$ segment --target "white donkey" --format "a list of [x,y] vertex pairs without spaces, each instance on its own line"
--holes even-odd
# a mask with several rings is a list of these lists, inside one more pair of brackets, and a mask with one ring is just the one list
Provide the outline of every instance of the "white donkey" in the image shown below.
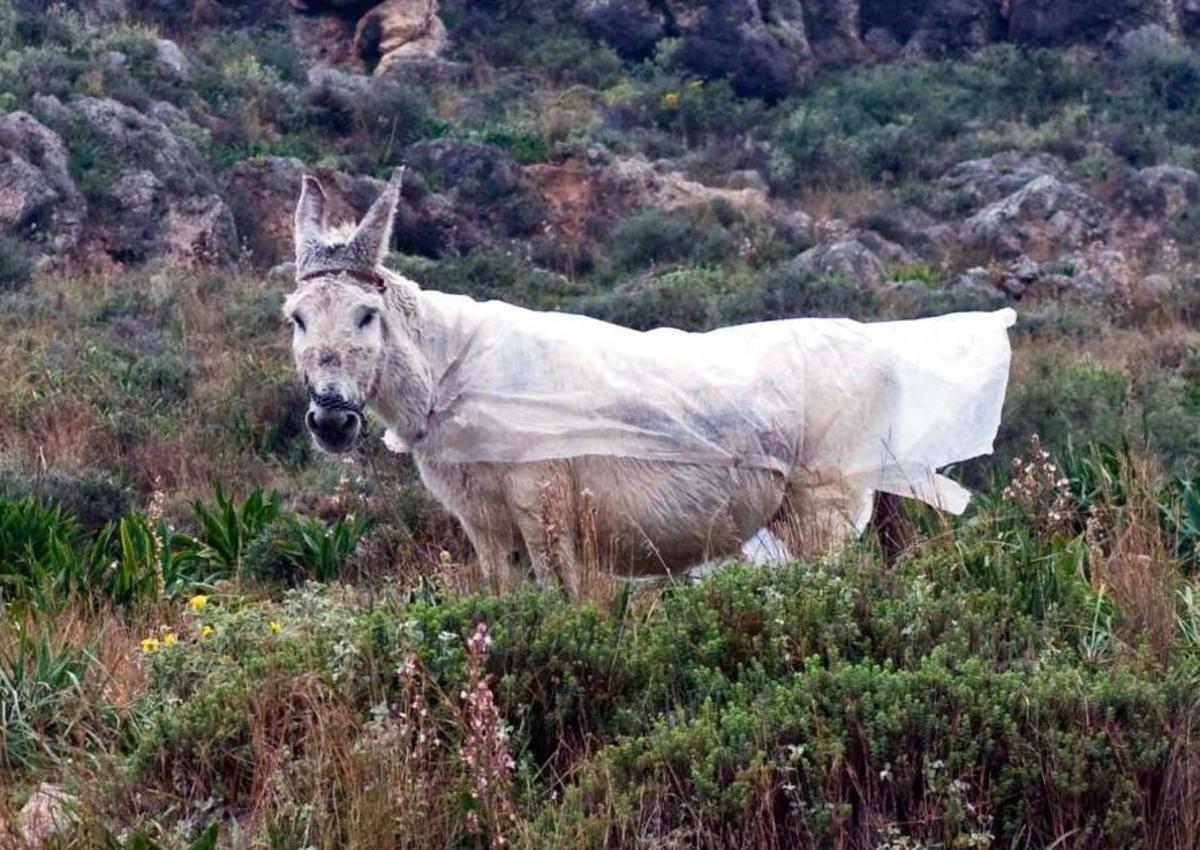
[[[306,421],[320,448],[336,454],[354,449],[367,409],[384,422],[389,447],[412,452],[424,484],[461,522],[493,587],[512,587],[530,566],[540,580],[561,579],[569,594],[577,591],[578,530],[583,519],[601,547],[629,574],[669,571],[731,553],[789,508],[804,517],[806,526],[840,538],[863,528],[876,490],[912,497],[958,512],[966,506],[967,493],[934,470],[991,450],[1007,382],[1011,310],[908,322],[862,324],[845,320],[787,320],[692,334],[671,330],[636,332],[581,316],[539,312],[430,291],[382,267],[399,193],[399,171],[357,227],[326,228],[326,196],[315,178],[305,177],[295,216],[296,288],[283,308],[294,326],[293,353],[312,400]],[[554,500],[555,529],[547,531],[547,498]]]

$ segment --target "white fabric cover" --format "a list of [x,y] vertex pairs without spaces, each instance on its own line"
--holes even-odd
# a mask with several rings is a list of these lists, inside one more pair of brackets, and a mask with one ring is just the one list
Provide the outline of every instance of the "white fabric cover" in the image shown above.
[[579,315],[530,311],[500,302],[479,303],[463,297],[423,291],[422,308],[435,310],[455,341],[437,386],[431,427],[419,450],[446,462],[524,462],[593,455],[768,469],[818,484],[840,480],[856,493],[879,490],[917,498],[957,514],[965,508],[970,494],[935,470],[991,451],[1006,390],[1011,355],[1007,330],[1016,320],[1014,310],[955,314],[913,321],[863,323],[840,319],[799,319],[750,324],[695,334],[667,328],[638,332]]

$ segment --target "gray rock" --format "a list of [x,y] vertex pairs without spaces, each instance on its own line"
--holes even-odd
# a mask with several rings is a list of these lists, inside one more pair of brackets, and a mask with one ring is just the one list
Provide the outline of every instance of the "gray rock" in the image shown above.
[[1154,274],[1144,277],[1133,293],[1133,299],[1138,306],[1145,307],[1161,305],[1169,301],[1175,290],[1174,284],[1167,276],[1159,274]]
[[1049,258],[1065,248],[1077,248],[1107,237],[1109,225],[1105,207],[1073,184],[1065,183],[1052,176],[1046,175],[1037,178],[1007,197],[989,205],[965,221],[962,231],[964,240],[968,245],[989,249],[1000,256],[1013,257],[1024,254]]
[[1177,35],[1169,31],[1159,23],[1152,23],[1131,30],[1121,35],[1118,41],[1118,49],[1125,56],[1136,58],[1185,49]]
[[753,169],[744,169],[729,172],[726,176],[723,184],[725,188],[734,189],[752,189],[766,194],[770,191],[767,182],[759,172]]
[[795,250],[806,250],[812,247],[816,241],[816,230],[813,218],[801,210],[782,207],[773,212],[771,220],[782,239]]
[[176,42],[166,38],[156,38],[155,43],[155,61],[159,68],[169,75],[180,80],[185,80],[189,78],[191,73],[191,63]]
[[863,231],[849,234],[834,241],[819,245],[799,255],[790,263],[792,272],[799,277],[835,276],[871,284],[878,284],[883,281],[888,266],[898,263],[908,262],[913,259],[904,249],[891,243],[876,234]]
[[925,4],[924,12],[911,39],[904,48],[905,55],[920,58],[934,58],[978,49],[1001,39],[1004,32],[1004,20],[998,0],[939,0],[939,2]]
[[35,850],[66,831],[79,820],[75,810],[78,805],[77,798],[60,787],[49,783],[42,783],[29,798],[18,814],[15,823],[22,847]]
[[[237,241],[231,213],[214,190],[215,178],[204,156],[186,134],[157,118],[110,99],[83,97],[64,103],[53,97],[36,97],[35,108],[60,132],[86,135],[112,167],[111,183],[98,182],[90,188],[85,240],[121,263],[138,263],[160,258],[186,263],[230,261],[237,255]],[[167,119],[171,108],[157,107],[155,113]]]
[[1200,201],[1200,175],[1189,169],[1171,165],[1160,165],[1142,169],[1130,174],[1125,189],[1126,198],[1132,209],[1143,217],[1159,219],[1175,219],[1189,207]]
[[1066,166],[1059,158],[1043,153],[1027,154],[1017,151],[1006,151],[990,157],[966,161],[955,165],[938,179],[935,189],[934,206],[941,212],[949,214],[975,211],[987,204],[993,203],[1019,190],[1036,178],[1048,175],[1061,178],[1066,175]]
[[0,115],[0,229],[39,244],[44,253],[61,256],[73,249],[79,241],[86,209],[85,201],[72,180],[68,166],[68,154],[60,137],[26,112],[15,112]]

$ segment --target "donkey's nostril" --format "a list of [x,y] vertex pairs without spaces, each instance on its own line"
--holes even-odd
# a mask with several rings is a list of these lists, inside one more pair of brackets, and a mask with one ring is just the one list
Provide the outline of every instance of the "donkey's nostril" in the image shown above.
[[352,446],[361,426],[361,417],[355,410],[331,409],[315,403],[309,410],[306,416],[306,423],[309,429],[317,438],[320,444],[327,450],[338,452],[347,450]]

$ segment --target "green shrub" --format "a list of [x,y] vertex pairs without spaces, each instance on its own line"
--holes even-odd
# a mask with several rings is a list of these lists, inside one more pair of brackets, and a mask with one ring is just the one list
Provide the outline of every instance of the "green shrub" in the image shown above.
[[54,639],[46,629],[12,635],[6,625],[0,645],[0,755],[0,768],[8,772],[38,768],[66,753],[73,747],[90,745],[95,729],[116,725],[114,714],[94,684],[93,668],[97,666],[91,650]]
[[1088,358],[1064,362],[1063,357],[1046,354],[1033,356],[1024,374],[1010,386],[997,440],[1000,459],[1010,458],[1020,451],[1030,434],[1038,434],[1051,454],[1063,455],[1073,443],[1096,441],[1114,445],[1119,444],[1129,422],[1130,404],[1128,377],[1122,373],[1108,370]]
[[481,251],[462,257],[448,257],[436,262],[428,262],[405,258],[393,258],[392,262],[403,272],[424,286],[446,292],[469,295],[480,300],[499,299],[526,306],[541,307],[557,306],[565,296],[574,292],[577,288],[565,278],[536,268],[517,254],[495,251]]
[[736,273],[700,268],[681,268],[648,278],[633,280],[610,293],[579,299],[569,309],[606,321],[638,330],[648,330],[658,327],[671,327],[691,331],[709,330],[715,323],[715,311],[719,294],[728,289],[730,278],[736,278]]
[[59,509],[65,515],[73,517],[86,530],[95,532],[105,525],[119,520],[131,507],[129,490],[117,481],[98,471],[74,473],[51,470],[38,475],[30,475],[23,472],[0,472],[0,497],[15,500],[33,497],[43,504]]
[[533,64],[541,67],[556,84],[577,83],[599,89],[607,88],[619,81],[622,68],[620,59],[611,49],[582,38],[562,38],[539,41],[529,58]]
[[732,257],[736,252],[733,236],[728,229],[716,222],[710,223],[697,220],[695,216],[679,212],[666,212],[656,208],[644,208],[619,223],[614,230],[610,239],[610,255],[613,269],[623,272],[635,272],[649,267],[667,265],[687,260],[699,263],[718,263]]
[[846,317],[858,319],[872,318],[877,315],[877,298],[874,290],[867,284],[837,276],[822,275],[814,276],[800,273],[789,263],[766,272],[751,286],[730,295],[720,304],[719,313],[723,322],[749,322],[801,317]]
[[252,490],[240,506],[224,494],[221,486],[216,484],[214,496],[214,505],[210,506],[198,501],[192,503],[192,510],[198,525],[197,539],[214,560],[230,575],[241,571],[243,555],[249,543],[262,534],[281,514],[279,493],[265,494],[259,489]]
[[242,560],[242,574],[261,581],[277,582],[296,587],[308,581],[328,582],[338,577],[341,568],[353,552],[365,529],[364,520],[351,521],[340,519],[329,525],[314,517],[289,515],[273,521],[246,545]]

